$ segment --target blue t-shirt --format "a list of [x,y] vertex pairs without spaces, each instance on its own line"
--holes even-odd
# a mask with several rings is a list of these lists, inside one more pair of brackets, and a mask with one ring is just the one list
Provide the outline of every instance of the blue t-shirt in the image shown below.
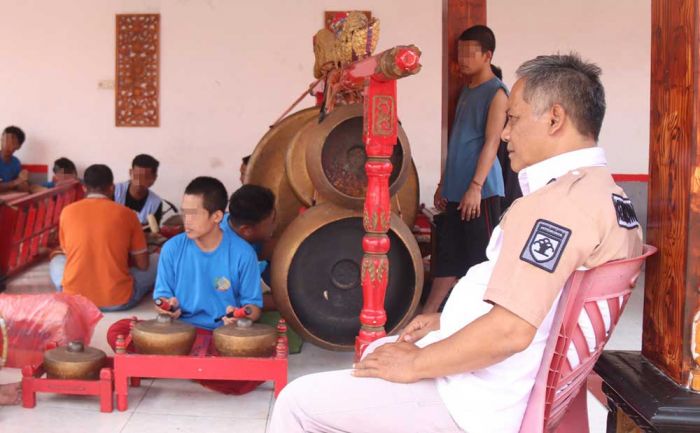
[[182,312],[180,319],[198,327],[211,330],[221,325],[216,319],[225,315],[227,306],[240,307],[249,303],[262,307],[262,294],[256,254],[250,245],[240,237],[224,232],[221,242],[213,252],[204,252],[184,232],[172,238],[163,245],[160,255],[154,292],[154,299],[162,297],[168,298],[173,296],[178,299]]
[[[473,179],[481,152],[485,141],[485,133],[489,109],[494,96],[499,89],[503,89],[507,93],[507,88],[503,82],[494,76],[494,78],[474,88],[464,87],[458,100],[454,121],[448,144],[448,151],[444,176],[442,193],[444,198],[451,202],[459,202]],[[487,198],[495,196],[505,197],[503,175],[499,160],[496,157],[482,188],[482,198]]]
[[[235,236],[240,237],[233,229],[229,223],[229,213],[227,212],[224,217],[220,223],[220,227],[222,231],[227,232]],[[261,252],[263,247],[262,243],[249,243],[252,247],[258,256]],[[261,275],[265,270],[269,263],[265,260],[259,260],[258,264]]]
[[9,162],[5,162],[1,157],[0,160],[0,182],[5,183],[12,181],[18,178],[21,171],[21,164],[18,158],[12,156]]

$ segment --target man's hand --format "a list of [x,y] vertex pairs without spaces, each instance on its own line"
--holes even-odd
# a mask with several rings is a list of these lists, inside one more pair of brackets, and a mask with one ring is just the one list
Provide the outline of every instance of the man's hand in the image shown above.
[[473,183],[470,183],[469,187],[463,196],[457,209],[461,212],[461,219],[468,221],[478,218],[480,216],[481,188],[477,185]]
[[167,299],[168,303],[170,304],[173,311],[167,311],[162,309],[157,306],[154,307],[157,313],[161,314],[165,314],[175,319],[179,318],[183,312],[179,307],[179,302],[176,297],[172,297]]
[[434,205],[438,210],[443,211],[445,210],[447,203],[447,199],[445,199],[442,195],[442,185],[438,184],[436,191],[434,195]]
[[224,325],[234,324],[238,319],[237,317],[227,317],[228,314],[234,315],[233,314],[236,309],[236,308],[230,305],[226,307],[226,314],[222,318]]
[[384,344],[378,348],[363,360],[355,364],[351,375],[358,377],[374,377],[398,383],[414,383],[421,379],[415,372],[415,360],[420,350],[418,347],[411,343],[403,342]]
[[415,317],[401,332],[397,341],[400,342],[405,342],[414,343],[419,340],[432,331],[438,330],[440,327],[440,313],[432,313],[430,314],[421,314]]

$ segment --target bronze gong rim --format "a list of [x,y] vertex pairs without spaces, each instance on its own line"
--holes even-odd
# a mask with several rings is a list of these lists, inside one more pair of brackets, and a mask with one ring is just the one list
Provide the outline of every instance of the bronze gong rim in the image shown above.
[[[300,202],[308,207],[325,202],[331,201],[315,190],[306,163],[306,153],[310,138],[306,135],[314,131],[313,126],[317,122],[317,118],[313,118],[301,127],[290,143],[285,160],[285,171],[290,185]],[[411,159],[404,183],[391,199],[392,211],[398,214],[409,227],[413,226],[418,211],[419,201],[419,179],[415,164]]]
[[[321,123],[313,124],[304,133],[299,135],[299,139],[309,140],[302,147],[306,146],[306,166],[315,189],[322,195],[340,206],[357,209],[361,209],[364,205],[366,182],[364,174],[364,163],[366,157],[362,140],[362,128],[363,108],[362,103],[336,107]],[[409,172],[411,158],[410,145],[404,130],[399,123],[398,128],[397,143],[394,147],[394,160],[400,156],[400,166],[394,168],[391,175],[389,189],[392,196],[396,194],[404,183]]]
[[[355,304],[346,310],[344,316],[338,318],[342,323],[344,334],[339,338],[329,337],[325,331],[319,332],[317,323],[309,326],[308,314],[298,315],[296,309],[302,310],[294,299],[300,285],[293,282],[290,288],[290,274],[318,274],[324,272],[313,264],[306,266],[302,263],[294,263],[295,259],[306,240],[325,229],[339,223],[345,231],[344,224],[352,224],[354,233],[361,232],[358,236],[357,243],[360,253],[347,252],[345,259],[342,255],[346,253],[342,247],[334,250],[340,257],[337,262],[331,264],[333,269],[345,266],[358,276],[361,257],[362,216],[361,212],[340,207],[331,203],[324,203],[308,210],[289,225],[279,240],[271,262],[271,272],[272,292],[276,305],[285,319],[304,339],[322,347],[333,350],[354,350],[354,336],[349,340],[347,323],[351,316],[354,325],[359,331],[359,307]],[[401,264],[410,265],[413,273],[405,272],[391,273],[391,262],[389,274],[390,282],[387,292],[387,304],[391,296],[396,315],[387,311],[386,333],[392,333],[403,327],[413,315],[420,299],[423,283],[423,264],[418,246],[412,233],[406,225],[397,215],[392,213],[390,236],[392,240],[391,248],[398,250],[394,253],[390,250],[390,261],[393,253],[406,258]],[[328,276],[334,286],[324,291],[332,290],[338,293],[347,288],[347,293],[353,293],[357,301],[357,278],[348,280],[345,288],[341,271],[337,280],[335,274]],[[402,288],[391,283],[392,279],[411,279],[410,284],[414,287]],[[310,287],[308,292],[317,299],[320,299],[318,287]],[[335,258],[325,258],[322,250],[317,252],[320,257],[333,261]],[[335,301],[325,294],[328,302]],[[359,298],[361,303],[361,285]]]
[[290,222],[298,215],[299,211],[304,205],[297,197],[292,189],[285,172],[285,157],[287,153],[287,149],[293,138],[301,126],[311,119],[318,117],[319,110],[316,106],[295,112],[288,116],[273,127],[261,138],[252,154],[246,171],[245,182],[266,187],[275,194],[275,203],[277,226],[272,238],[278,238]]

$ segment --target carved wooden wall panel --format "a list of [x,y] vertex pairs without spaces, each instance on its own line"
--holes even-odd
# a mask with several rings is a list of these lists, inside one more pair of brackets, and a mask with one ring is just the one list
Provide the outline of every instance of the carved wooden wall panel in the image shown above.
[[121,14],[116,16],[116,83],[115,87],[116,105],[115,109],[116,119],[116,126],[151,127],[159,126],[159,76],[160,54],[160,14]]

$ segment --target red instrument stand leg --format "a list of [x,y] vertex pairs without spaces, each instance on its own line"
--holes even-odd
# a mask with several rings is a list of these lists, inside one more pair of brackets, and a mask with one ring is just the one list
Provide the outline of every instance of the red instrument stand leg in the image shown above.
[[122,411],[128,410],[128,378],[132,380],[143,377],[200,380],[255,380],[275,382],[275,397],[287,383],[288,353],[288,343],[286,333],[286,324],[282,318],[277,327],[279,333],[275,355],[268,358],[242,358],[211,356],[206,356],[206,350],[209,346],[210,336],[198,334],[190,356],[129,354],[125,352],[125,339],[121,335],[117,340],[117,352],[114,357],[114,381],[117,399],[117,410]]
[[361,270],[363,293],[363,307],[360,314],[361,327],[355,345],[355,359],[359,360],[367,345],[373,341],[386,335],[384,327],[387,319],[384,304],[389,272],[389,263],[387,255],[390,247],[390,241],[387,234],[390,228],[391,206],[390,202],[389,179],[392,169],[390,158],[397,140],[396,80],[380,81],[373,77],[368,80],[369,84],[365,89],[363,139],[368,160],[365,165],[368,181],[368,186],[364,205],[363,224],[366,233],[363,239],[363,247],[364,253]]

